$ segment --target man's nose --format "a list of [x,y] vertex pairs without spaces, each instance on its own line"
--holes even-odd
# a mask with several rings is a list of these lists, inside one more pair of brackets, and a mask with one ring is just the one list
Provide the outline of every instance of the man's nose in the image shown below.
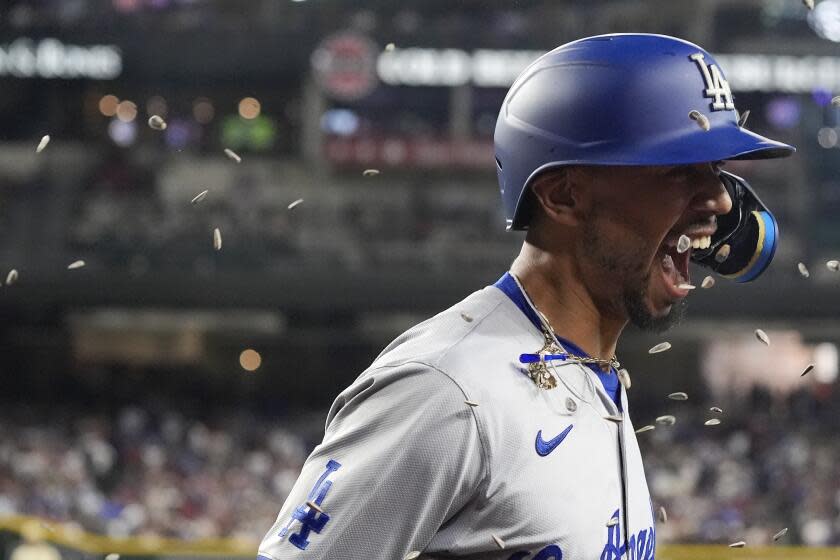
[[692,203],[692,209],[703,212],[712,212],[717,215],[724,215],[731,211],[733,204],[730,195],[720,179],[718,170],[716,165],[709,164],[705,167],[702,177],[702,186],[698,191]]

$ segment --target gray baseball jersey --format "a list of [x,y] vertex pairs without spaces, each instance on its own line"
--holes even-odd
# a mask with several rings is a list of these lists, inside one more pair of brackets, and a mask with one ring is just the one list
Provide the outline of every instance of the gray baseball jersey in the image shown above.
[[655,552],[655,524],[640,453],[627,410],[626,392],[621,388],[619,409],[590,368],[569,362],[546,362],[559,381],[554,389],[540,389],[524,372],[520,354],[540,351],[545,338],[516,301],[492,285],[399,336],[354,383],[337,397],[328,414],[324,439],[310,454],[294,487],[259,548],[259,560],[314,559],[400,560],[417,550],[423,559],[462,558],[510,560],[617,559],[652,560]]

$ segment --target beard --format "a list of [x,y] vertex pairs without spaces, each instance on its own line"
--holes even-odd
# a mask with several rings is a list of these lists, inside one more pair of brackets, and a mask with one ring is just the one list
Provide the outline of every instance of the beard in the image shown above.
[[[661,316],[655,316],[647,304],[648,289],[652,269],[644,270],[644,263],[635,256],[638,252],[631,250],[624,251],[620,253],[615,250],[616,244],[608,242],[598,230],[596,215],[586,222],[583,240],[584,249],[598,270],[597,274],[608,282],[620,281],[623,285],[620,296],[601,302],[603,309],[616,314],[623,314],[631,324],[644,331],[659,333],[663,332],[678,324],[685,314],[686,303],[684,299],[674,302],[667,313]],[[644,246],[644,239],[636,238],[639,247]]]

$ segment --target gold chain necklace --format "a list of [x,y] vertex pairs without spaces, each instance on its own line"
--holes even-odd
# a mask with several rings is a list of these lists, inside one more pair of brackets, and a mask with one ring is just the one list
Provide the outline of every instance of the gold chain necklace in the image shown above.
[[593,364],[598,366],[607,373],[611,373],[614,368],[617,372],[621,366],[615,355],[609,359],[581,356],[570,353],[561,346],[555,332],[545,316],[535,306],[517,277],[511,274],[526,300],[539,317],[541,321],[541,329],[544,339],[542,348],[535,354],[520,354],[520,362],[527,364],[528,368],[528,375],[540,389],[554,389],[557,385],[557,379],[549,370],[546,362],[557,360],[586,365]]

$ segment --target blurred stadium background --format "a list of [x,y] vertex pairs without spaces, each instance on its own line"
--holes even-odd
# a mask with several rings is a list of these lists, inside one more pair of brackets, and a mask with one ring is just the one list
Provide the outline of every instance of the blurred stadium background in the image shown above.
[[[5,558],[102,558],[110,552],[136,558],[251,557],[282,504],[309,450],[319,441],[328,404],[398,332],[496,279],[506,270],[523,237],[504,232],[493,165],[492,136],[498,107],[515,75],[541,52],[584,35],[626,31],[658,32],[688,38],[719,54],[749,128],[800,147],[793,159],[729,165],[749,179],[780,220],[783,241],[771,269],[754,284],[737,287],[724,281],[691,295],[688,320],[664,337],[627,331],[617,354],[634,377],[630,398],[637,427],[674,413],[677,425],[639,434],[655,506],[665,506],[669,519],[657,527],[661,558],[840,558],[840,490],[838,367],[840,276],[824,264],[840,256],[840,110],[829,102],[840,88],[840,0],[818,0],[812,12],[799,0],[473,0],[449,1],[237,0],[6,0],[0,4],[0,441],[0,548]],[[723,409],[721,426],[703,426],[712,405]],[[668,353],[649,355],[646,349],[666,339],[674,345]],[[152,130],[146,122],[155,113],[167,121],[166,131]],[[756,327],[769,333],[769,348],[754,340]],[[690,394],[687,403],[667,400],[674,390]],[[213,248],[213,229],[222,233],[223,249]],[[45,134],[52,140],[40,154],[34,149]],[[742,539],[748,548],[733,551],[725,545]],[[241,155],[241,164],[225,156],[225,147]],[[210,192],[198,205],[189,201],[204,189]],[[771,536],[786,526],[789,532],[775,544]]]

